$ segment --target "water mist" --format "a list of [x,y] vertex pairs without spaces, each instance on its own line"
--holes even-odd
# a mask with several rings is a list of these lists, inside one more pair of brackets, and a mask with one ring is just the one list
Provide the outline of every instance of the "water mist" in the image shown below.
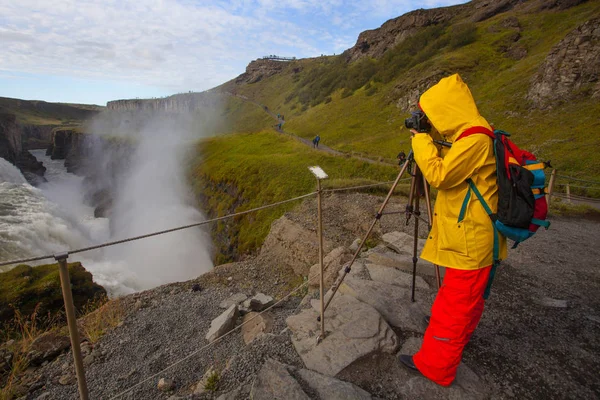
[[[133,148],[126,170],[121,171],[113,191],[113,203],[110,216],[112,240],[117,240],[190,224],[204,220],[203,216],[193,205],[194,199],[186,181],[185,162],[196,138],[189,124],[170,116],[145,120],[135,134],[128,132],[134,143]],[[106,249],[104,255],[114,269],[117,265],[126,286],[139,290],[151,288],[169,282],[192,279],[212,269],[212,262],[210,256],[210,236],[200,227],[183,230],[114,246]]]

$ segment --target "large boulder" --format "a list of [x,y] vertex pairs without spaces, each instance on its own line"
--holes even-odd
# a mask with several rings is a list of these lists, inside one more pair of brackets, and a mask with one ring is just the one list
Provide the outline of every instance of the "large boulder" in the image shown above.
[[[291,266],[296,274],[306,276],[309,274],[310,267],[318,262],[319,242],[316,232],[305,228],[299,224],[284,216],[273,222],[271,229],[261,249],[261,256],[282,264]],[[329,252],[332,250],[333,246],[330,241],[324,239],[324,251]]]
[[239,314],[238,308],[236,304],[233,304],[225,311],[212,321],[208,332],[207,333],[205,338],[210,342],[214,341],[235,327],[235,324]]
[[[332,285],[337,277],[340,270],[346,262],[351,260],[352,256],[345,247],[341,246],[331,251],[323,260],[323,266],[324,284],[327,288]],[[318,263],[310,267],[309,279],[310,283],[309,286],[312,289],[320,287],[320,281],[319,277],[320,273],[320,264]]]
[[299,314],[288,317],[286,322],[292,333],[292,341],[298,353],[308,368],[326,375],[334,376],[360,358],[378,351],[388,353],[394,353],[398,346],[398,339],[396,335],[379,313],[371,306],[361,302],[350,296],[336,295],[325,312],[325,324],[326,336],[317,344],[317,338],[320,334],[320,322],[316,320],[320,313],[312,308],[304,310]]

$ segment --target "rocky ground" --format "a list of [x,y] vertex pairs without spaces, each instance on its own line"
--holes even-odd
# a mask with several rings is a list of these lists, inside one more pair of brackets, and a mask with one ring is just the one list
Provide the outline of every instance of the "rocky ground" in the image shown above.
[[[196,280],[167,285],[123,298],[124,322],[93,345],[83,344],[90,399],[228,399],[313,398],[317,399],[490,398],[525,398],[588,399],[600,397],[600,355],[599,222],[580,219],[553,218],[551,228],[511,251],[498,273],[480,325],[466,349],[456,383],[446,390],[396,365],[397,353],[416,351],[425,327],[421,320],[435,296],[435,280],[432,267],[420,261],[416,304],[409,303],[410,238],[405,234],[413,232],[412,220],[407,226],[403,214],[385,215],[376,227],[369,249],[361,254],[326,313],[326,338],[316,346],[319,330],[314,289],[303,288],[278,304],[258,323],[258,319],[209,346],[206,336],[213,320],[225,312],[262,305],[243,301],[259,292],[280,299],[303,281],[317,261],[316,204],[312,198],[275,223],[259,255],[240,262],[221,266]],[[353,242],[365,232],[384,198],[373,194],[331,194],[324,199],[326,274],[330,283],[351,255]],[[70,399],[78,397],[70,351],[30,372],[23,399]],[[394,198],[386,211],[402,210],[405,199]],[[231,322],[239,326],[246,317],[239,316]],[[254,332],[265,331],[248,344]],[[229,299],[240,292],[243,297]]]

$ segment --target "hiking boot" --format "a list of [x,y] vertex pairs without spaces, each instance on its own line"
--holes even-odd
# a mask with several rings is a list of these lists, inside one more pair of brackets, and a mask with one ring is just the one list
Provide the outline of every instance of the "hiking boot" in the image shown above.
[[411,370],[419,372],[413,361],[413,356],[407,355],[401,354],[398,359],[401,365]]

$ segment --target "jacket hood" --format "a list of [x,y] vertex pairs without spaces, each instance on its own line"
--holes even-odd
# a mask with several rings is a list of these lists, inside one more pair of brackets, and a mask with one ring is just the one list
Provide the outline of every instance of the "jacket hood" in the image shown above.
[[458,74],[444,78],[421,95],[419,105],[435,129],[448,140],[452,141],[456,140],[461,133],[467,129],[474,126],[481,126],[492,129],[486,120],[480,115],[468,86],[462,80]]

